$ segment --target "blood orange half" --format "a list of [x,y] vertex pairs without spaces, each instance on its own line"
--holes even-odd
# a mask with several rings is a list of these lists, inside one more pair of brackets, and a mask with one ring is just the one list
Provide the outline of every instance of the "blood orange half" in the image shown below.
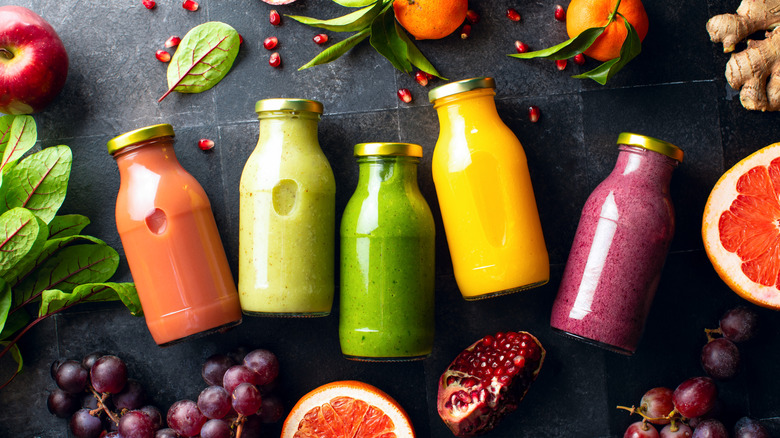
[[712,190],[705,207],[702,230],[705,249],[716,271],[728,286],[745,299],[761,306],[780,310],[780,143],[775,143],[756,152],[736,164],[721,177]]
[[303,396],[293,408],[284,423],[281,438],[415,438],[414,431],[407,414],[399,404],[387,394],[372,385],[357,381],[337,381],[319,387]]

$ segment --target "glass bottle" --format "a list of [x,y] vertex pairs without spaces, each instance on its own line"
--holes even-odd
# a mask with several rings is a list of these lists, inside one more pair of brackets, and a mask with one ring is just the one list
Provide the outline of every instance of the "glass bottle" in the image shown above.
[[417,166],[422,156],[422,146],[403,143],[363,143],[355,146],[354,153],[359,165],[359,179],[357,187],[346,207],[341,222],[340,318],[339,335],[342,352],[347,358],[373,361],[422,359],[432,351],[434,332],[435,227],[430,209],[419,189],[417,181]]
[[433,176],[457,283],[464,299],[473,300],[510,293],[543,285],[549,281],[549,260],[530,177],[525,153],[518,139],[499,117],[494,102],[495,80],[483,77],[460,81],[441,86],[430,91],[429,98],[438,114],[440,130],[432,161]]
[[552,310],[551,327],[567,335],[627,355],[633,354],[643,331],[646,318],[659,282],[662,269],[675,228],[674,213],[669,188],[672,172],[683,159],[683,151],[672,144],[650,137],[629,133],[621,133],[618,137],[619,152],[616,164],[610,175],[596,187],[585,203],[557,296]]
[[157,345],[168,345],[195,335],[202,335],[241,323],[241,312],[234,282],[207,195],[195,178],[182,168],[176,157],[173,146],[174,131],[170,124],[159,124],[131,131],[111,139],[107,144],[108,152],[114,156],[119,169],[121,180],[116,203],[116,219],[117,227],[143,310],[148,327]]
[[324,108],[320,102],[301,99],[265,99],[257,102],[255,109],[259,119],[259,136],[256,148],[245,163],[240,183],[239,257],[239,276],[238,287],[242,308],[245,314],[265,316],[324,316],[330,313],[334,294],[335,212],[335,179],[331,168],[318,143],[318,123]]

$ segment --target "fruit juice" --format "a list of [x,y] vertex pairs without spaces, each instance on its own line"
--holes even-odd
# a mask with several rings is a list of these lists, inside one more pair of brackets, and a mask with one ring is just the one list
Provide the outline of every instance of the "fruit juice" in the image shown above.
[[[549,262],[524,150],[512,131],[502,122],[496,110],[493,98],[495,94],[490,80],[479,87],[432,99],[440,120],[440,135],[433,154],[432,170],[457,284],[465,300],[478,299],[517,291],[543,285],[549,280]],[[470,83],[487,78],[460,81]],[[459,85],[454,83],[439,88]],[[435,97],[436,89],[429,95]]]
[[148,327],[156,343],[165,345],[196,334],[200,334],[237,324],[241,321],[241,312],[233,279],[206,193],[195,179],[180,166],[173,151],[172,137],[154,138],[113,152],[121,175],[121,185],[117,196],[116,215],[117,227],[142,306]]
[[341,224],[341,274],[339,335],[343,354],[350,358],[373,360],[398,360],[422,358],[430,353],[433,345],[434,325],[435,227],[431,212],[417,185],[417,157],[359,157],[360,175],[357,189],[345,209]]
[[[324,316],[330,313],[335,287],[335,180],[331,168],[318,143],[317,126],[322,110],[321,104],[315,108],[313,101],[281,99],[269,99],[258,102],[260,129],[257,146],[244,167],[240,184],[239,255],[239,275],[238,288],[242,309],[247,314],[273,316]],[[289,110],[267,111],[269,105],[280,108],[299,106],[320,111],[293,111]]]
[[[569,335],[623,354],[632,354],[635,350],[660,279],[661,272],[674,231],[674,213],[669,191],[669,182],[677,161],[669,156],[637,146],[621,145],[616,165],[610,176],[595,189],[585,204],[552,313],[551,326]],[[675,148],[679,153],[680,161],[683,152]]]

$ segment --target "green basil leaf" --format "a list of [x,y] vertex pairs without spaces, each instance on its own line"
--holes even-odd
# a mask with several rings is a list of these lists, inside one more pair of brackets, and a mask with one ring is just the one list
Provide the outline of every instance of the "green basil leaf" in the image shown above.
[[18,263],[1,277],[13,287],[14,287],[22,281],[33,271],[45,263],[45,261],[60,250],[72,244],[77,243],[87,244],[92,243],[102,245],[106,243],[97,238],[86,235],[75,235],[65,237],[46,240],[41,250],[40,248],[37,252],[31,251]]
[[72,154],[69,146],[59,146],[46,148],[27,157],[5,172],[3,200],[0,200],[0,212],[15,207],[25,207],[47,223],[55,216],[66,196],[67,186],[71,168]]
[[583,52],[592,45],[595,40],[604,32],[606,27],[590,28],[585,30],[575,37],[554,46],[542,50],[524,53],[510,54],[509,56],[522,59],[538,58],[556,60],[566,59]]
[[603,85],[619,71],[630,61],[641,53],[641,42],[637,33],[633,26],[620,13],[627,30],[627,36],[621,48],[619,57],[609,60],[592,70],[572,77],[576,78],[589,78]]
[[17,116],[13,119],[8,136],[8,140],[3,148],[2,162],[0,160],[0,172],[6,169],[6,166],[16,161],[20,158],[30,149],[34,146],[37,140],[37,127],[34,119],[30,116],[22,115],[24,116]]
[[88,245],[75,245],[64,248],[48,259],[30,275],[14,288],[14,305],[34,299],[43,291],[49,289],[59,289],[65,291],[69,291],[80,284],[93,282],[98,283],[107,281],[115,272],[119,262],[119,257],[116,250],[103,243]]
[[411,73],[413,69],[411,63],[408,58],[408,47],[405,42],[401,39],[396,31],[395,24],[395,17],[392,9],[387,8],[375,19],[371,26],[371,33],[370,42],[376,51],[388,59],[395,68],[406,73]]
[[299,71],[318,65],[324,64],[335,60],[369,36],[370,30],[367,28],[362,31],[354,35],[327,48],[307,63],[298,69]]
[[1,333],[5,325],[11,307],[12,299],[12,292],[10,286],[4,281],[0,278],[0,333]]
[[336,3],[342,6],[347,7],[361,7],[370,5],[378,0],[332,0]]
[[70,215],[63,215],[55,216],[49,223],[49,239],[60,238],[78,235],[91,221],[85,216],[77,214],[72,214]]
[[[39,318],[46,316],[77,304],[89,302],[100,302],[122,300],[135,316],[140,314],[140,303],[137,298],[137,293],[132,283],[92,283],[88,284],[81,284],[69,292],[55,289],[42,291],[41,296],[41,302],[38,315]],[[127,299],[129,303],[125,302]]]
[[444,80],[448,80],[440,75],[435,68],[419,50],[397,22],[395,22],[396,34],[407,44],[407,51],[408,59],[412,64],[416,66],[421,70],[425,72],[438,77]]
[[239,34],[233,27],[221,22],[208,22],[197,26],[189,31],[181,41],[169,64],[167,72],[168,90],[158,101],[159,103],[173,91],[184,93],[197,93],[208,90],[222,80],[231,68],[239,50]]
[[313,27],[317,27],[336,32],[350,32],[359,31],[367,27],[381,11],[383,6],[383,2],[379,0],[372,5],[337,18],[326,20],[321,20],[314,18],[301,16],[287,15],[286,16],[299,22]]
[[0,153],[1,155],[6,148],[10,138],[10,131],[14,120],[16,116],[12,115],[5,115],[0,117]]
[[14,208],[0,215],[0,260],[0,276],[3,276],[27,257],[35,258],[44,246],[48,230],[45,223],[28,210],[23,208]]

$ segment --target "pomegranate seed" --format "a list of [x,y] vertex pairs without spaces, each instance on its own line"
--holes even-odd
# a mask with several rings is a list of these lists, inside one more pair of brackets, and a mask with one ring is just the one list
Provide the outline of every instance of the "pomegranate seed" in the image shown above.
[[153,0],[143,0],[142,2],[143,4],[146,8],[151,10],[151,9],[155,8],[156,4],[157,3]]
[[414,75],[415,79],[420,85],[424,87],[428,85],[429,80],[427,75],[423,72],[418,70]]
[[274,36],[265,39],[263,43],[264,48],[268,50],[272,50],[277,47],[278,43],[278,38]]
[[281,59],[279,54],[277,53],[279,52],[273,52],[270,56],[269,60],[269,64],[273,67],[279,67],[281,63]]
[[528,51],[529,50],[529,46],[526,44],[520,41],[515,41],[515,46],[518,53],[524,53]]
[[196,1],[192,0],[185,0],[182,4],[183,8],[189,11],[194,11],[198,10],[199,6],[199,5]]
[[244,43],[243,42],[244,40],[242,35],[240,33],[239,35],[239,43],[240,45]]
[[210,150],[214,148],[214,141],[204,138],[199,140],[198,145],[198,146],[201,150],[206,151]]
[[425,72],[424,73],[425,75],[429,81],[433,79],[434,77],[435,76],[429,73]]
[[564,8],[560,5],[556,5],[554,15],[556,20],[563,22],[566,18],[566,12]]
[[156,58],[161,62],[162,62],[166,63],[170,61],[171,57],[170,53],[164,50],[160,50],[156,51]]
[[521,17],[519,13],[516,9],[512,8],[508,8],[506,12],[506,16],[511,20],[517,22],[521,20]]
[[270,23],[275,26],[279,26],[281,23],[281,17],[279,13],[275,10],[271,10],[269,16]]
[[174,47],[179,45],[181,41],[181,38],[177,36],[171,36],[165,43],[165,47],[168,48]]
[[584,65],[586,60],[585,59],[584,55],[580,53],[576,55],[572,58],[576,65]]
[[471,31],[471,27],[469,24],[465,24],[462,29],[461,31],[461,35],[460,35],[462,39],[467,39],[470,35]]
[[[534,123],[538,121],[541,115],[539,107],[533,105],[528,107],[528,118],[530,122]],[[517,356],[513,359],[515,364],[516,365],[522,367],[525,361],[524,354]]]
[[470,23],[475,24],[479,22],[480,18],[480,16],[476,11],[469,9],[466,14],[466,18]]
[[563,59],[565,60],[557,60],[555,61],[557,69],[561,71],[565,70],[565,69],[567,65],[567,60]]
[[319,45],[324,44],[328,42],[329,38],[327,34],[318,34],[313,37],[313,41],[317,44]]
[[402,88],[398,90],[397,94],[399,98],[400,99],[404,102],[406,103],[410,103],[412,101],[412,97],[411,93],[408,89],[404,88]]

